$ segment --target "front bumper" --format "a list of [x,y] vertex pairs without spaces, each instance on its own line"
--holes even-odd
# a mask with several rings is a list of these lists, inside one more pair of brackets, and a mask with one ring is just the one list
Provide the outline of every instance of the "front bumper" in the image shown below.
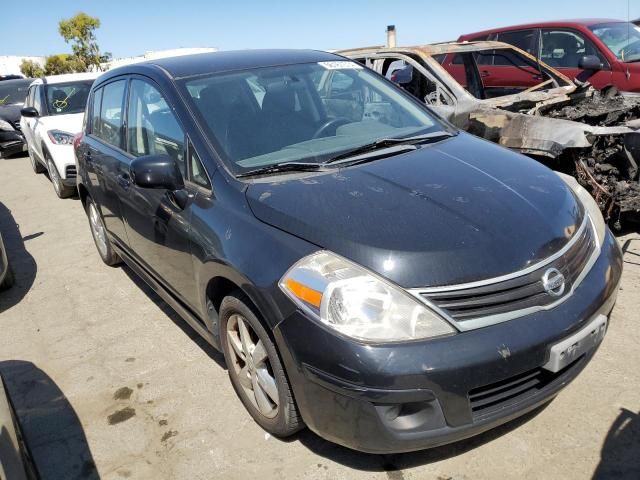
[[69,187],[75,187],[77,180],[77,168],[75,156],[72,145],[57,145],[49,143],[47,146],[52,159],[57,169],[63,184]]
[[6,157],[26,151],[27,148],[25,140],[21,133],[17,131],[6,131],[2,130],[0,133],[0,156]]
[[338,335],[298,312],[287,318],[275,328],[274,333],[302,416],[309,428],[328,440],[357,450],[374,453],[391,453],[417,450],[452,442],[475,435],[522,415],[551,399],[585,367],[597,348],[593,348],[564,370],[554,374],[540,368],[548,361],[550,346],[580,329],[599,314],[608,315],[614,304],[622,269],[622,252],[609,231],[599,258],[572,297],[552,310],[544,311],[499,324],[438,339],[394,344],[362,344]]

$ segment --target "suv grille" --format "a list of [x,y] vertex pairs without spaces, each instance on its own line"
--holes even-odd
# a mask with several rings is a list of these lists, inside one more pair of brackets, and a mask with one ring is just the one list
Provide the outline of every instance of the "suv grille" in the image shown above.
[[[465,321],[474,319],[513,312],[534,307],[543,307],[551,304],[568,295],[576,281],[586,267],[596,248],[595,236],[589,220],[586,216],[584,221],[569,247],[561,256],[533,271],[514,278],[469,288],[450,287],[451,289],[441,288],[431,292],[422,292],[421,295],[446,313],[454,320],[463,326]],[[553,295],[547,292],[543,284],[543,277],[549,268],[554,268],[561,272],[565,279],[564,291],[559,295]]]
[[540,367],[492,384],[470,390],[468,396],[473,418],[488,415],[525,399],[541,391],[572,369],[583,363],[586,358],[584,354],[559,372],[551,372]]

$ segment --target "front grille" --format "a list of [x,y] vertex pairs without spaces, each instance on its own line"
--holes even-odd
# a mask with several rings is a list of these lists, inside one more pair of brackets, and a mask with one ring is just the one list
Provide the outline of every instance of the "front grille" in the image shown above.
[[75,165],[70,165],[72,166],[67,166],[65,170],[67,179],[72,178],[76,178],[77,176],[77,170]]
[[[585,218],[583,225],[567,250],[559,257],[530,272],[517,277],[467,288],[444,288],[421,293],[421,295],[449,315],[452,319],[461,324],[469,320],[523,310],[533,307],[543,307],[551,304],[568,295],[577,279],[583,271],[596,248],[595,236],[589,220]],[[549,268],[554,268],[562,273],[565,279],[565,288],[561,295],[553,296],[545,290],[542,278]]]
[[583,355],[560,371],[554,373],[540,367],[500,381],[470,390],[468,396],[473,418],[489,415],[509,406],[531,397],[550,385],[572,369],[583,363],[586,357]]

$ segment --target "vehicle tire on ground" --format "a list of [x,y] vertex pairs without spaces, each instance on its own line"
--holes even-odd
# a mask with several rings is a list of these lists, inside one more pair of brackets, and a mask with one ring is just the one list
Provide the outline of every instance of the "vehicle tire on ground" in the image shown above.
[[50,179],[53,185],[54,190],[58,197],[62,199],[67,198],[73,195],[77,190],[73,187],[65,186],[62,182],[60,175],[53,161],[49,155],[45,153],[45,158],[47,163],[47,167]]
[[231,382],[237,394],[255,421],[270,434],[280,437],[288,436],[302,429],[304,425],[294,401],[293,394],[275,346],[253,309],[249,300],[242,292],[237,291],[223,299],[220,309],[221,342]]
[[109,266],[117,266],[122,260],[114,250],[110,240],[109,240],[102,216],[95,203],[91,197],[87,197],[85,204],[85,209],[88,218],[93,239],[99,254],[103,262]]
[[0,284],[0,290],[4,290],[9,288],[13,286],[15,283],[15,276],[12,268],[9,264],[3,280]]
[[43,173],[46,170],[44,166],[36,159],[35,154],[30,150],[32,149],[28,148],[28,154],[31,164],[33,171],[37,174]]

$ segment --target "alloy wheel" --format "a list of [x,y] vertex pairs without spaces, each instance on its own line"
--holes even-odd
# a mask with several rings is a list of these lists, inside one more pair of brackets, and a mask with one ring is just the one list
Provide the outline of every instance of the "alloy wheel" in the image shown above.
[[100,252],[103,258],[107,256],[107,242],[105,229],[101,218],[94,203],[90,203],[89,208],[89,220],[92,233],[95,240],[96,245]]
[[61,191],[60,178],[56,168],[51,159],[49,159],[47,163],[48,167],[49,174],[55,191],[58,196],[61,196]]
[[227,339],[229,352],[233,358],[233,364],[229,366],[250,401],[262,415],[268,418],[273,418],[277,415],[279,407],[279,392],[267,351],[263,343],[249,324],[240,314],[232,314],[227,323]]

